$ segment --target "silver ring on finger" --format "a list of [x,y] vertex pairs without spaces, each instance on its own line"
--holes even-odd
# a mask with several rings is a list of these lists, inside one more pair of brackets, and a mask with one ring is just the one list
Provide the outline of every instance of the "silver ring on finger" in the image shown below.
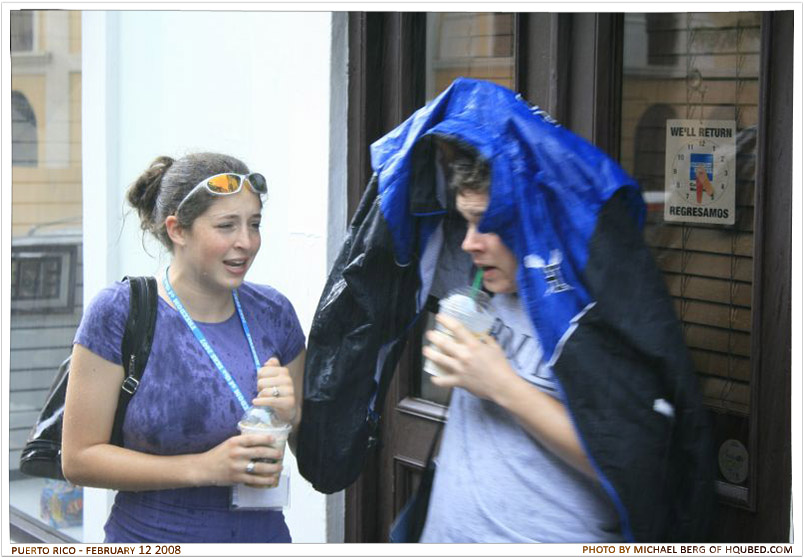
[[275,398],[279,398],[280,396],[280,391],[278,386],[273,386],[272,391],[272,396]]
[[245,471],[248,474],[254,474],[256,463],[254,460],[250,460],[247,465]]

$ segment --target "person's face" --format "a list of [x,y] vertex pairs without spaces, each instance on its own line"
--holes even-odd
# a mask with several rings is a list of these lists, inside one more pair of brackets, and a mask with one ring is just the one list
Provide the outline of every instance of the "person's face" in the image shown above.
[[502,241],[498,235],[493,233],[481,233],[477,231],[477,225],[482,218],[488,206],[489,200],[488,194],[469,191],[456,195],[456,208],[466,220],[468,225],[466,235],[462,243],[462,249],[470,255],[475,265],[483,271],[483,283],[486,289],[494,293],[512,293],[517,292],[518,288],[516,277],[518,266],[515,256]]
[[184,263],[191,268],[199,282],[213,288],[234,289],[244,282],[245,276],[261,246],[260,226],[261,220],[261,204],[259,198],[247,186],[238,193],[220,197],[203,213],[195,219],[185,237],[186,241],[183,252]]

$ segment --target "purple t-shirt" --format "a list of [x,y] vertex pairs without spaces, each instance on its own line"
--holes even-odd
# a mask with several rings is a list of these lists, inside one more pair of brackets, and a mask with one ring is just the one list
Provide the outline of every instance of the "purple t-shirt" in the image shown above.
[[[128,405],[123,428],[124,446],[132,450],[161,455],[203,453],[238,433],[236,425],[244,412],[231,389],[177,311],[160,297],[151,353],[137,392]],[[119,492],[105,527],[107,542],[291,542],[282,511],[229,511],[231,487],[201,487],[139,492]],[[268,286],[245,283],[237,290],[261,365],[275,355],[284,366],[294,360],[304,348],[305,338],[293,306],[281,293]],[[121,365],[121,343],[129,308],[130,289],[127,282],[117,282],[103,290],[93,299],[83,316],[74,341],[110,362]],[[196,322],[248,401],[257,394],[255,364],[236,310],[228,320],[218,323]]]

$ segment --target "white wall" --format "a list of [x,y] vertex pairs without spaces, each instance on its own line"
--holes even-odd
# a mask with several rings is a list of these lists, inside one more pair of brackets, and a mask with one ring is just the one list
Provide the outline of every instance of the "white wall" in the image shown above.
[[[144,251],[137,215],[124,207],[124,189],[159,155],[179,156],[194,151],[218,151],[236,156],[268,179],[270,194],[263,213],[263,245],[247,279],[275,286],[293,302],[306,334],[326,278],[330,176],[343,176],[345,161],[330,161],[330,119],[343,119],[339,127],[345,128],[345,110],[330,114],[340,105],[330,102],[332,13],[221,12],[209,11],[95,11],[83,13],[83,121],[85,296],[87,301],[103,286],[128,274],[152,274],[169,259],[155,242],[145,241],[149,255]],[[291,507],[285,512],[294,542],[326,542],[326,497],[317,493],[301,478],[288,451],[285,462],[292,474]],[[102,540],[99,526],[106,519],[87,509],[85,537]],[[105,496],[90,492],[87,499],[96,510]],[[345,68],[336,68],[336,74],[345,76]]]

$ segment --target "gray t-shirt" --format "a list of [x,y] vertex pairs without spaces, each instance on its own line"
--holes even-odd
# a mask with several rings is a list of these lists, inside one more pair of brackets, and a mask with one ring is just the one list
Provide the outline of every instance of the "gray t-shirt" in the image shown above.
[[[452,395],[448,421],[444,429],[427,520],[420,542],[488,543],[511,542],[610,542],[622,540],[617,514],[611,502],[599,484],[571,467],[544,447],[523,429],[509,413],[491,401],[481,399],[465,390],[456,388]],[[551,370],[543,361],[541,348],[517,295],[495,295],[492,301],[492,310],[497,317],[492,333],[504,349],[509,362],[518,374],[555,398],[560,399]]]

